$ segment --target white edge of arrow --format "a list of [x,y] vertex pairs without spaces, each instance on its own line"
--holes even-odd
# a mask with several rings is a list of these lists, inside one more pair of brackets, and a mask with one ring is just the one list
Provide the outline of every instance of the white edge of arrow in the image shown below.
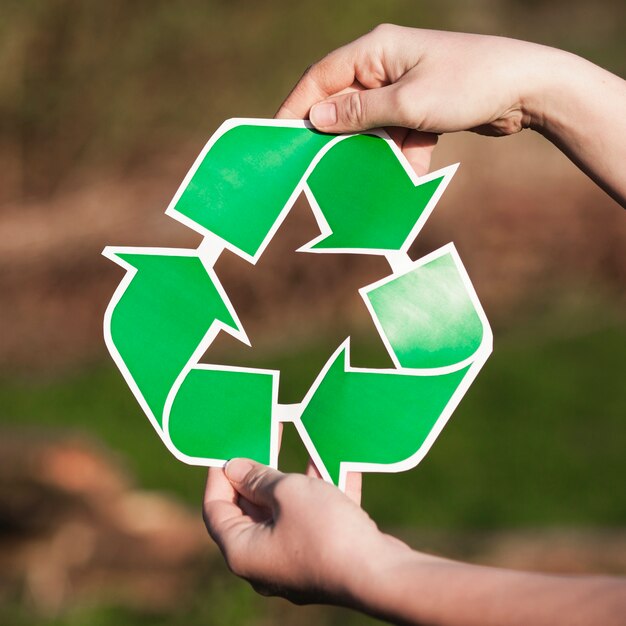
[[310,205],[321,234],[302,246],[296,251],[320,254],[328,253],[383,255],[398,251],[373,248],[345,248],[311,249],[314,245],[332,234],[332,230],[307,184],[307,180],[313,170],[328,151],[339,142],[359,134],[367,134],[377,136],[386,141],[415,187],[436,178],[443,177],[442,181],[412,228],[399,251],[406,252],[428,219],[458,168],[457,163],[419,177],[391,137],[383,129],[375,129],[360,133],[336,135],[313,158],[255,254],[250,255],[178,211],[176,205],[198,169],[215,143],[227,132],[241,125],[273,127],[317,129],[307,120],[279,120],[255,118],[231,118],[222,123],[205,145],[184,178],[164,213],[205,237],[219,240],[222,249],[227,249],[236,255],[255,265],[282,224],[300,194],[304,192]]
[[[110,354],[139,404],[157,433],[169,451],[179,460],[191,465],[214,467],[223,467],[228,459],[193,457],[182,453],[173,443],[169,434],[169,417],[175,396],[186,377],[192,369],[208,369],[226,371],[235,371],[272,375],[272,395],[270,443],[270,467],[277,467],[279,446],[278,393],[280,372],[272,370],[200,364],[199,360],[209,347],[221,330],[247,345],[252,345],[236,312],[213,268],[216,257],[215,249],[202,242],[198,249],[147,247],[106,247],[101,254],[126,270],[126,274],[116,289],[106,309],[103,324],[103,331],[105,342]],[[200,343],[175,381],[166,398],[161,426],[148,404],[116,346],[111,331],[111,322],[114,310],[139,270],[121,258],[117,254],[133,254],[194,257],[199,258],[236,324],[236,330],[217,319],[211,324]]]
[[252,264],[256,264],[278,230],[304,188],[306,180],[317,164],[327,151],[340,141],[352,135],[338,135],[334,137],[318,152],[309,165],[288,199],[271,228],[265,237],[256,253],[251,255],[210,231],[175,209],[179,200],[208,153],[217,141],[226,133],[236,127],[245,125],[270,127],[301,128],[316,130],[310,122],[305,120],[278,120],[254,118],[231,118],[222,123],[203,148],[177,190],[164,213],[191,229],[206,237],[216,238],[220,240],[222,248],[228,250]]
[[[320,254],[361,254],[383,256],[407,254],[410,247],[430,216],[436,205],[458,169],[459,163],[453,164],[418,177],[412,167],[392,139],[382,129],[366,133],[382,138],[388,143],[415,187],[441,177],[441,182],[420,215],[399,249],[365,248],[323,248],[317,249],[313,247],[331,236],[333,232],[311,189],[305,180],[303,186],[303,190],[320,230],[320,235],[298,248],[297,252]],[[346,135],[341,138],[345,139],[354,135]]]
[[[416,452],[405,460],[390,464],[345,461],[340,463],[339,488],[344,492],[348,472],[365,472],[394,473],[409,470],[416,466],[426,455],[483,366],[493,349],[493,334],[485,313],[465,268],[453,243],[448,243],[442,247],[406,266],[402,272],[393,274],[358,290],[364,299],[376,327],[386,348],[396,367],[375,369],[351,367],[350,362],[350,337],[346,338],[334,352],[320,372],[298,408],[298,414],[292,420],[310,456],[323,479],[332,484],[331,477],[304,426],[301,417],[334,362],[342,350],[345,350],[344,371],[415,376],[445,375],[462,369],[470,365],[470,367],[426,438]],[[404,368],[399,364],[391,346],[366,296],[368,292],[387,282],[391,281],[446,254],[451,254],[463,283],[482,324],[483,334],[480,346],[470,357],[458,363],[438,368]]]
[[[164,213],[204,237],[197,249],[130,247],[106,247],[102,254],[124,268],[127,272],[115,291],[104,315],[104,337],[107,348],[138,402],[169,451],[179,460],[192,465],[223,467],[227,460],[191,457],[180,452],[172,442],[167,429],[171,408],[177,392],[191,369],[198,368],[226,371],[241,371],[273,375],[273,397],[270,454],[270,466],[277,467],[279,444],[279,422],[293,422],[314,463],[325,480],[333,482],[301,421],[301,416],[340,351],[345,349],[345,371],[418,375],[446,374],[473,363],[427,437],[416,453],[404,461],[391,464],[341,462],[339,488],[344,490],[347,473],[353,471],[398,472],[413,468],[425,456],[492,351],[492,331],[472,284],[453,244],[449,244],[412,263],[407,251],[431,214],[458,168],[457,163],[419,177],[402,152],[385,131],[377,129],[366,132],[386,140],[415,187],[443,176],[441,182],[399,250],[338,248],[314,250],[310,248],[333,233],[306,181],[314,168],[328,151],[339,142],[360,133],[337,135],[320,150],[311,162],[269,231],[255,255],[248,254],[179,212],[175,207],[209,151],[222,135],[239,125],[248,125],[316,129],[308,120],[277,120],[257,118],[232,118],[225,121],[209,139],[189,170]],[[362,296],[368,291],[448,252],[452,254],[462,279],[483,325],[483,341],[473,356],[458,364],[441,368],[423,369],[401,368],[366,298],[365,302],[390,356],[398,369],[374,369],[354,368],[350,366],[350,337],[338,347],[322,369],[300,404],[278,404],[279,371],[200,364],[199,360],[222,329],[247,345],[251,345],[236,313],[213,269],[214,263],[225,249],[255,265],[283,222],[301,192],[306,195],[321,234],[297,250],[303,252],[384,255],[390,264],[393,274],[359,290]],[[235,330],[219,321],[213,322],[171,389],[165,402],[162,430],[114,344],[110,328],[113,311],[137,272],[135,268],[115,255],[121,253],[197,256],[203,263],[237,325]]]

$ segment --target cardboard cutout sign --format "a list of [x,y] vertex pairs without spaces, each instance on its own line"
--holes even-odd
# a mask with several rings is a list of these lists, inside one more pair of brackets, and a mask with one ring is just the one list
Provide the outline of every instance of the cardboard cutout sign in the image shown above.
[[[319,134],[307,122],[235,119],[226,121],[205,146],[165,212],[205,236],[198,249],[140,248],[106,248],[103,254],[127,270],[106,311],[103,330],[108,349],[141,406],[166,446],[178,459],[194,465],[221,466],[230,458],[243,455],[276,467],[278,452],[278,422],[293,422],[324,479],[344,487],[347,471],[400,471],[411,468],[422,459],[493,349],[490,326],[453,244],[449,244],[414,263],[406,253],[455,172],[456,164],[419,178],[394,143],[383,131],[338,136]],[[392,275],[360,290],[395,367],[388,369],[362,369],[350,367],[349,337],[337,348],[300,404],[278,404],[279,371],[200,364],[199,360],[221,330],[250,345],[248,338],[212,267],[225,248],[252,263],[256,263],[301,192],[305,192],[322,233],[300,249],[304,253],[383,254],[390,263]]]

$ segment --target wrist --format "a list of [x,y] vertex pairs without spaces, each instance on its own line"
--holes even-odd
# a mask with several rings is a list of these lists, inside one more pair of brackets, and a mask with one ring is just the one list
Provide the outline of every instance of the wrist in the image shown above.
[[376,547],[367,557],[361,566],[355,566],[354,576],[349,577],[350,581],[347,591],[347,596],[350,600],[348,604],[353,608],[384,619],[393,619],[395,614],[397,594],[405,585],[407,578],[407,572],[411,571],[413,576],[417,575],[415,570],[441,560],[436,557],[416,552],[403,542],[392,536],[380,533]]
[[623,164],[626,153],[623,128],[619,123],[626,107],[626,84],[624,80],[587,60],[573,54],[536,45],[534,51],[526,56],[527,68],[532,69],[533,78],[523,82],[524,93],[519,96],[524,118],[524,126],[534,129],[550,141],[564,153],[622,206],[626,206],[626,180],[623,173]]
[[581,83],[585,82],[584,77],[594,65],[584,59],[568,52],[543,46],[536,46],[536,54],[529,56],[533,78],[528,81],[526,90],[521,98],[521,107],[528,126],[543,135],[550,137],[559,136],[563,131],[564,124],[570,116],[569,111],[575,104]]

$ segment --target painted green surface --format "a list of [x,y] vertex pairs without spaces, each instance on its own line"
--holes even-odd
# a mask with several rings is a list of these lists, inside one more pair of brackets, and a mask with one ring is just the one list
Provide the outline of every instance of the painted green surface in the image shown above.
[[424,441],[465,375],[467,368],[442,376],[412,376],[400,374],[392,370],[387,374],[363,372],[345,372],[345,350],[339,353],[302,415],[302,421],[333,481],[338,484],[340,462],[365,462],[387,464],[403,461],[415,453]]
[[229,130],[219,138],[206,155],[175,207],[181,213],[248,254],[254,255],[260,247],[315,155],[334,136],[321,134],[305,128],[242,125]]
[[169,434],[174,445],[184,454],[195,457],[225,459],[237,457],[247,457],[266,464],[270,462],[271,423],[273,378],[270,374],[247,372],[192,369],[179,389],[173,404],[169,421]]
[[[345,355],[333,363],[304,413],[302,421],[332,478],[337,483],[341,461],[389,464],[406,460],[420,448],[466,373],[467,369],[442,376],[414,376],[392,370],[345,372]],[[271,231],[277,219],[316,154],[332,138],[306,129],[244,124],[228,130],[212,145],[176,205],[177,210],[247,253],[253,256]],[[164,403],[172,386],[215,319],[235,325],[199,258],[128,254],[119,256],[140,268],[114,312],[111,328],[115,344],[161,427]],[[377,136],[359,135],[340,141],[327,152],[308,180],[333,233],[320,247],[400,249],[441,182],[442,177],[415,187],[388,143]],[[457,363],[475,352],[482,338],[482,327],[450,254],[380,287],[368,296],[402,366],[429,368]],[[273,400],[272,375],[197,367],[190,371],[175,395],[167,428],[173,445],[183,454],[195,458],[222,459],[243,456],[269,463]]]
[[161,425],[164,402],[174,382],[213,322],[218,319],[236,329],[235,323],[200,260],[196,257],[120,253],[116,255],[137,268],[137,272],[114,309],[111,320],[111,335],[115,345],[156,419]]
[[[498,347],[425,460],[413,471],[397,474],[368,474],[364,476],[364,507],[384,528],[421,527],[444,529],[557,526],[607,526],[624,528],[626,505],[620,491],[626,470],[624,413],[626,387],[623,383],[623,356],[626,352],[626,329],[623,306],[584,290],[572,299],[572,293],[546,293],[543,303],[500,332]],[[113,364],[108,359],[81,367],[58,369],[53,373],[5,371],[0,378],[0,404],[3,408],[3,436],[22,433],[31,438],[38,433],[47,438],[80,433],[114,451],[142,489],[172,492],[197,510],[206,480],[206,469],[180,463],[166,450],[146,419],[138,419],[136,402]],[[300,402],[327,356],[334,337],[315,327],[306,341],[268,347],[269,351],[254,350],[240,365],[286,371],[283,402]],[[284,471],[303,471],[309,455],[292,425],[284,425],[279,466]],[[380,366],[380,347],[371,336],[355,336],[350,357],[361,367]]]
[[378,318],[401,365],[408,368],[426,368],[441,367],[458,363],[473,355],[480,346],[483,335],[482,325],[451,255],[446,254],[399,277],[371,291],[367,295]]
[[363,248],[397,250],[401,247],[441,182],[440,178],[415,186],[387,142],[379,137],[368,135],[356,135],[338,143],[325,154],[308,179],[308,184],[332,230],[332,234],[315,245],[313,249],[336,248]]

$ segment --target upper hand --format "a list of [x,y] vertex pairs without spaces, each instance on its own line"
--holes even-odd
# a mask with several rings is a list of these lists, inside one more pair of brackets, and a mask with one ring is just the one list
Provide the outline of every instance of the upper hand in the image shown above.
[[318,130],[333,133],[355,132],[385,126],[419,176],[428,172],[432,153],[440,133],[469,130],[489,135],[512,134],[534,122],[532,111],[540,91],[541,66],[549,65],[552,53],[559,53],[544,46],[498,37],[424,30],[382,24],[362,37],[332,52],[307,70],[277,112],[276,118],[308,118]]
[[572,54],[541,45],[501,37],[425,30],[382,24],[366,35],[332,52],[308,69],[277,112],[277,118],[308,118],[319,131],[331,133],[357,132],[377,127],[392,127],[391,134],[419,176],[427,171],[438,134],[467,130],[489,135],[510,135],[530,126],[547,137],[622,205],[626,207],[626,179],[622,165],[626,156],[626,127],[622,121],[626,98],[626,81]]
[[509,134],[520,130],[531,123],[530,104],[539,86],[537,76],[541,76],[541,69],[549,64],[554,50],[543,46],[499,37],[416,29],[391,25],[381,25],[366,35],[332,52],[308,69],[277,112],[279,118],[303,118],[309,116],[312,123],[323,132],[351,132],[386,126],[398,126],[430,133],[439,133],[472,130],[487,134]]

